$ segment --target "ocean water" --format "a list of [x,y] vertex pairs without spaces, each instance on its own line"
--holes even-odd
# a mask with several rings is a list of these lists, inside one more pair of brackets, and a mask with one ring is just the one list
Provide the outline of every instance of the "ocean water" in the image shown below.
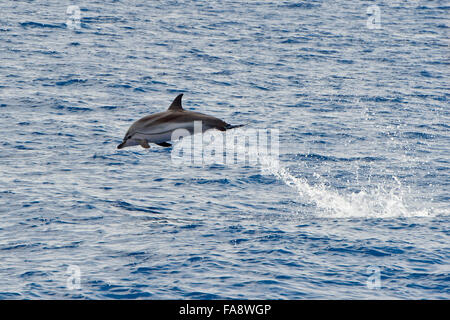
[[[0,123],[2,130],[0,161],[0,299],[450,299],[450,215],[449,6],[447,1],[227,1],[51,1],[0,1]],[[232,124],[247,124],[243,129],[274,130],[279,131],[279,158],[264,157],[259,165],[233,164],[173,165],[173,148],[160,147],[116,149],[131,123],[145,115],[165,110],[178,93],[184,93],[184,108],[217,116]]]

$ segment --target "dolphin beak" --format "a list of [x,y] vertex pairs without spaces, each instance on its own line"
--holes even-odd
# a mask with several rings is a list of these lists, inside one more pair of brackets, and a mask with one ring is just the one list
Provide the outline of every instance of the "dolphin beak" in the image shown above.
[[117,146],[117,149],[121,149],[125,147],[124,146],[125,142],[123,142]]

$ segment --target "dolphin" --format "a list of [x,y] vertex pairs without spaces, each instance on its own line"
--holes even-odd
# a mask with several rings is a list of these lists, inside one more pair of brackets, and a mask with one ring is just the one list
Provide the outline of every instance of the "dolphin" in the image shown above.
[[173,101],[168,110],[143,117],[132,124],[125,135],[122,143],[117,146],[118,149],[139,145],[145,148],[150,148],[149,143],[154,143],[160,146],[167,147],[172,145],[167,142],[171,140],[173,132],[178,129],[186,129],[192,135],[194,132],[194,121],[201,121],[202,132],[212,129],[223,131],[240,127],[244,125],[231,125],[218,118],[197,112],[184,110],[181,103],[183,94],[179,94]]

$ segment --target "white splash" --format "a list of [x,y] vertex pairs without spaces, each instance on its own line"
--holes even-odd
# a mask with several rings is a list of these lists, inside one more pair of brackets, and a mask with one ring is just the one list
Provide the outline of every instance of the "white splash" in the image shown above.
[[324,217],[349,218],[355,217],[378,218],[431,216],[431,213],[427,209],[415,210],[408,207],[405,202],[405,191],[398,179],[394,179],[398,185],[386,189],[384,186],[375,186],[375,188],[346,194],[339,192],[324,184],[312,185],[304,178],[298,178],[291,174],[288,169],[273,164],[270,158],[266,158],[264,162],[264,168],[287,185],[295,188],[302,200],[313,204],[318,208],[317,215]]

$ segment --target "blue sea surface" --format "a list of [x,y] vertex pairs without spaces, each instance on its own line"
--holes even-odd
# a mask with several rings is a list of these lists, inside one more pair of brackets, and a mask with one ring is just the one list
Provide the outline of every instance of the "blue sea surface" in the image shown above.
[[[0,161],[0,299],[450,299],[450,213],[449,2],[437,0],[313,1],[124,1],[0,1],[0,123],[2,131]],[[166,110],[177,94],[182,93],[185,109],[211,114],[233,124],[246,124],[246,128],[279,130],[279,162],[265,171],[255,165],[173,165],[171,148],[160,147],[115,149],[132,123],[145,115]]]

